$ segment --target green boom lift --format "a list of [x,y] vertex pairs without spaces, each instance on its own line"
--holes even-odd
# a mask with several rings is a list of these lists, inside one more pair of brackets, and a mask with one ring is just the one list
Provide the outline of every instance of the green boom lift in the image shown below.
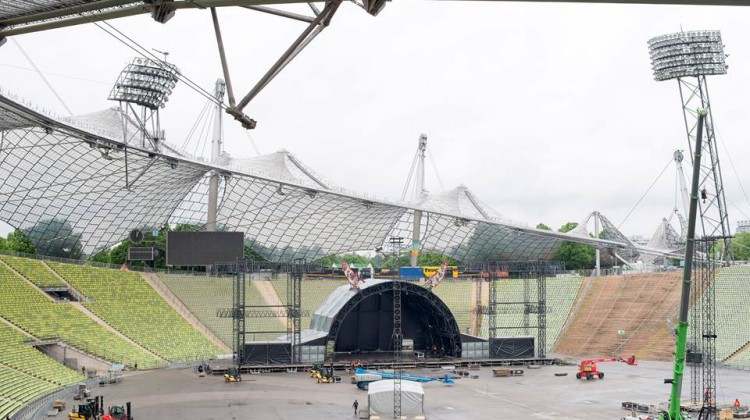
[[696,142],[694,153],[692,183],[690,197],[688,227],[683,276],[681,299],[678,322],[676,329],[676,346],[673,373],[673,379],[666,379],[664,383],[671,383],[671,391],[668,412],[662,414],[662,420],[683,420],[680,401],[685,364],[686,347],[688,328],[688,318],[695,233],[697,214],[698,194],[700,171],[700,164],[702,145],[703,126],[707,111],[702,108],[697,109],[698,116]]

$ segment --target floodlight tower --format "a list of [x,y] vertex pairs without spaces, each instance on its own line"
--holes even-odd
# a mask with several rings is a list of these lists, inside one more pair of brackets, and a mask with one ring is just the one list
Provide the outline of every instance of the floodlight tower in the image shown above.
[[[729,227],[706,79],[707,75],[725,74],[727,69],[720,31],[693,31],[659,36],[648,41],[654,76],[657,81],[677,79],[680,92],[684,118],[693,164],[681,299],[677,326],[673,378],[664,382],[671,383],[669,408],[663,418],[667,420],[683,420],[680,402],[686,355],[688,332],[688,314],[691,309],[691,291],[695,293],[692,308],[693,340],[692,347],[702,352],[700,365],[694,364],[692,379],[692,399],[696,402],[703,400],[701,413],[712,419],[716,419],[715,390],[715,313],[713,287],[708,287],[713,270],[710,247],[706,246],[695,253],[696,233],[696,222],[700,213],[703,241],[723,240],[722,259],[728,258]],[[693,283],[692,272],[696,268],[701,281]],[[693,256],[702,255],[697,265],[693,266]],[[676,155],[675,160],[680,163],[681,159]],[[703,380],[698,380],[699,374]]]
[[[679,87],[685,125],[691,157],[696,152],[700,152],[704,158],[700,168],[700,194],[699,211],[703,237],[721,237],[723,242],[722,259],[728,259],[730,230],[711,109],[706,76],[726,74],[727,68],[720,31],[690,31],[664,35],[653,38],[648,41],[651,60],[655,80],[660,81],[676,79]],[[692,150],[697,135],[698,109],[704,109],[707,113],[705,120],[705,140],[700,151]]]
[[[148,58],[136,57],[122,70],[107,99],[119,102],[120,107],[123,117],[124,143],[129,144],[140,140],[140,147],[150,146],[154,151],[160,151],[159,143],[163,138],[160,124],[159,109],[164,107],[178,80],[180,72],[176,66],[165,61],[161,61]],[[130,138],[128,128],[129,123],[136,123],[140,139]]]

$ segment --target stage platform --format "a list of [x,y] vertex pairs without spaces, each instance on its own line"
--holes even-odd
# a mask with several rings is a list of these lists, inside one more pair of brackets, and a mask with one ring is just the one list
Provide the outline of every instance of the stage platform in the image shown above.
[[[357,367],[375,370],[393,369],[394,365],[404,369],[414,369],[418,368],[437,369],[447,366],[453,366],[457,369],[467,369],[471,366],[491,367],[496,366],[519,366],[538,365],[542,366],[567,365],[563,360],[546,358],[510,359],[445,359],[431,359],[415,361],[405,361],[398,364],[387,360],[362,360],[360,364],[352,365],[351,361],[341,361],[320,363],[328,367],[332,366],[336,371],[343,371]],[[242,365],[239,371],[244,374],[282,372],[295,372],[306,371],[312,368],[313,364],[302,364],[254,365]],[[214,375],[226,373],[229,367],[234,365],[221,362],[215,366],[209,362]]]

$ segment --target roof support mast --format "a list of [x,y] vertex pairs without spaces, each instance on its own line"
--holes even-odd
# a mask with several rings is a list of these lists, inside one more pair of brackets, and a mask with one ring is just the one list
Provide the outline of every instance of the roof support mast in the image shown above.
[[[219,78],[216,82],[214,95],[216,100],[215,109],[215,118],[211,149],[211,164],[216,165],[221,153],[223,129],[222,112],[222,105],[226,87],[225,81]],[[209,189],[207,218],[206,231],[216,231],[216,225],[218,202],[219,174],[217,171],[213,171],[209,181]]]
[[[425,186],[425,159],[427,143],[427,134],[420,134],[419,143],[417,153],[417,163],[414,194],[415,202],[419,200],[426,191]],[[413,267],[417,266],[419,254],[421,237],[421,226],[422,212],[415,209],[413,221],[412,246],[410,264]]]

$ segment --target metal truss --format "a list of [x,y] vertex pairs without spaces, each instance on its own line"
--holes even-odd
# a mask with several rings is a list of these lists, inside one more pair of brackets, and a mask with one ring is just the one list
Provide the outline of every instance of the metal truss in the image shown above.
[[296,259],[292,265],[291,276],[287,276],[287,333],[290,338],[292,355],[291,359],[293,363],[301,363],[301,358],[300,348],[301,342],[301,301],[302,295],[301,284],[307,262],[303,259]]
[[[301,281],[304,273],[310,268],[304,260],[298,260],[293,263],[285,264],[277,264],[239,259],[235,262],[215,264],[212,269],[214,275],[233,273],[234,277],[233,294],[233,308],[227,310],[220,308],[216,311],[218,317],[233,317],[234,358],[239,369],[245,361],[244,349],[248,336],[254,337],[258,335],[274,334],[279,335],[288,334],[291,346],[291,363],[299,363],[301,358],[300,348],[301,340]],[[269,271],[291,273],[287,278],[287,303],[282,305],[247,305],[247,283],[252,280],[252,273]],[[272,317],[285,317],[287,321],[287,330],[248,330],[246,326],[246,318],[269,318]]]
[[249,279],[247,278],[250,271],[246,260],[237,260],[235,278],[233,290],[233,297],[234,307],[232,312],[233,322],[234,348],[234,360],[239,372],[245,359],[244,353],[246,338],[245,318],[246,304],[246,283]]
[[698,356],[693,358],[691,365],[691,399],[693,403],[701,406],[701,419],[714,420],[718,418],[716,387],[716,331],[715,282],[717,273],[723,261],[712,258],[712,252],[723,238],[711,237],[704,237],[695,242],[694,273],[691,294],[694,298],[690,312],[691,322],[689,346]]
[[[552,263],[545,261],[522,261],[520,262],[488,262],[483,265],[482,272],[487,273],[490,286],[490,296],[487,310],[490,342],[499,337],[497,331],[510,330],[522,330],[526,333],[531,329],[536,329],[536,356],[541,358],[546,357],[546,315],[547,311],[546,294],[547,276],[554,276],[554,272],[559,268],[559,263]],[[509,301],[499,296],[497,283],[503,281],[500,277],[501,273],[511,279],[523,279],[523,301]],[[497,325],[497,314],[510,312],[514,307],[523,312],[522,325]],[[530,280],[536,279],[536,299],[531,299]],[[536,325],[532,326],[530,320],[531,314],[536,314]]]
[[686,131],[687,132],[690,154],[691,158],[695,152],[693,149],[698,127],[698,109],[704,109],[708,112],[704,126],[705,139],[700,152],[704,158],[701,158],[699,187],[701,191],[698,205],[703,237],[722,237],[720,251],[723,259],[729,259],[730,229],[717,145],[707,83],[705,74],[697,77],[687,77],[677,78],[678,82]]
[[402,368],[401,364],[402,360],[402,345],[403,341],[402,324],[402,305],[401,280],[392,280],[393,300],[393,331],[392,335],[394,376],[393,403],[393,419],[401,419],[401,392]]

